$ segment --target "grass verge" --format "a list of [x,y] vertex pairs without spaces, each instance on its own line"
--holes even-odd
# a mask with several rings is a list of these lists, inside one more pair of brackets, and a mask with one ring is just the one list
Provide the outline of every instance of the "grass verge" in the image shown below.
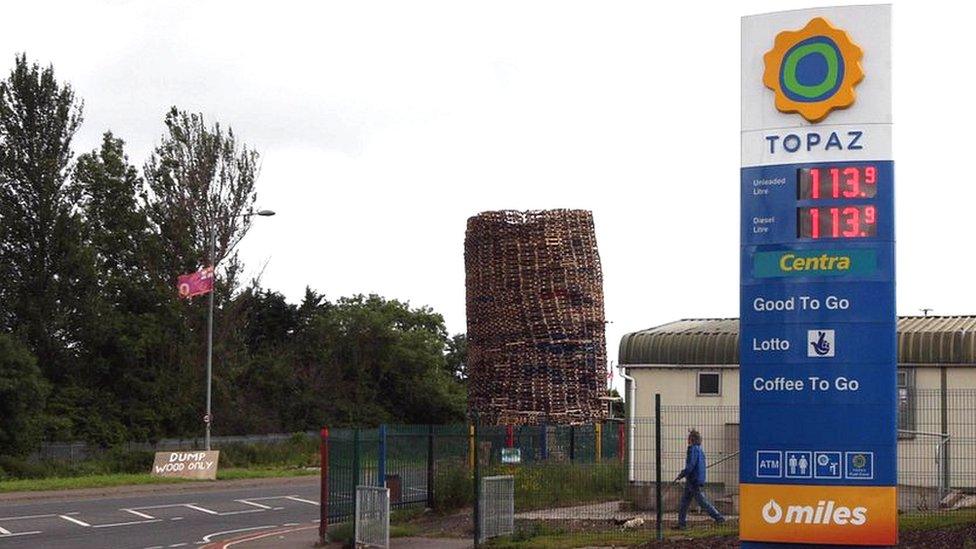
[[[146,473],[117,473],[115,474],[100,474],[66,477],[57,477],[34,479],[20,479],[0,481],[0,493],[28,491],[44,491],[110,487],[136,485],[184,483],[196,481],[184,479],[156,477]],[[218,471],[217,480],[273,478],[318,475],[318,469],[292,468],[231,468]]]
[[[524,549],[529,548],[554,549],[567,549],[598,546],[631,546],[645,543],[654,536],[653,530],[644,529],[629,531],[623,531],[619,529],[607,529],[598,531],[566,532],[559,527],[540,523],[527,526],[520,526],[514,535],[489,540],[488,547],[503,549]],[[917,532],[939,530],[951,530],[968,527],[976,523],[976,509],[927,514],[904,514],[899,517],[899,530],[903,532]],[[731,523],[721,526],[711,525],[678,531],[669,529],[664,531],[665,539],[689,538],[696,539],[705,539],[715,537],[737,536],[738,532],[737,524]]]
[[[421,533],[420,529],[417,525],[411,524],[408,522],[424,514],[423,508],[411,508],[409,509],[396,510],[391,513],[390,520],[390,530],[389,534],[390,538],[409,537],[417,536]],[[329,536],[330,540],[342,543],[346,546],[351,547],[354,542],[354,524],[351,522],[344,522],[329,526]]]
[[976,522],[976,509],[962,509],[964,510],[951,511],[935,514],[904,514],[899,517],[899,531],[917,531],[942,530],[966,527]]

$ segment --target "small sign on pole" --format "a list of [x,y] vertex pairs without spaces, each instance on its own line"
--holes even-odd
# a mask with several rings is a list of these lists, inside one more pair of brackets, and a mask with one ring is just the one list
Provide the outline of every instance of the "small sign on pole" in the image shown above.
[[521,453],[519,448],[501,448],[501,459],[502,463],[507,464],[517,464],[521,463]]

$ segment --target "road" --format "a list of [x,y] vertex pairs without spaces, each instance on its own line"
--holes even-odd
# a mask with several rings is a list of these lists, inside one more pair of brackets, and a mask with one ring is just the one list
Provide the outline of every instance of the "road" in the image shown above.
[[[317,521],[319,512],[319,478],[315,476],[250,486],[232,485],[210,485],[189,489],[182,485],[174,492],[167,484],[138,493],[103,497],[65,495],[52,500],[0,501],[0,549],[17,548],[129,548],[133,549],[195,547],[250,532],[276,527],[311,524]],[[308,538],[313,541],[316,534],[312,531]]]

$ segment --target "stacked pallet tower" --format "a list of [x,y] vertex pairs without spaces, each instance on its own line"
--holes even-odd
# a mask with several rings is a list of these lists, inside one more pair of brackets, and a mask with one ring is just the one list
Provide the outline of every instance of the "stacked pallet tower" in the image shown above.
[[592,214],[584,210],[505,211],[484,212],[468,219],[465,242],[466,302],[468,335],[469,409],[477,412],[482,423],[500,425],[565,424],[591,423],[606,418],[606,409],[600,398],[606,395],[606,350],[602,274]]

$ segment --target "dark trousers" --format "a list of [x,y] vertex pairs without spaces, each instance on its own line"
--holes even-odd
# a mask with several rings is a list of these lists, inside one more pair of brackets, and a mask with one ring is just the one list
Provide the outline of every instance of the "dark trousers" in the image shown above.
[[683,528],[686,524],[687,513],[691,503],[692,499],[696,500],[701,508],[707,512],[715,521],[724,521],[724,517],[717,510],[702,492],[701,487],[689,481],[686,484],[680,504],[678,516],[678,526]]

